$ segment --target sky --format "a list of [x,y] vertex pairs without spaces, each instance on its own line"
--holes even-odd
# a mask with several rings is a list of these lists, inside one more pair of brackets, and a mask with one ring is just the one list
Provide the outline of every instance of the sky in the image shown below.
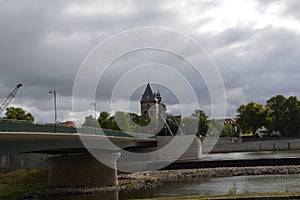
[[[89,59],[90,53],[110,38],[125,31],[147,27],[156,27],[178,33],[196,42],[203,48],[201,52],[189,46],[180,46],[175,37],[150,33],[156,44],[168,43],[168,48],[183,49],[188,58],[199,58],[206,53],[219,72],[224,85],[226,98],[226,116],[235,118],[238,105],[253,101],[264,104],[270,97],[279,94],[299,97],[300,73],[300,2],[296,0],[271,0],[267,1],[243,0],[236,1],[228,0],[209,0],[177,1],[171,0],[157,1],[135,0],[105,1],[91,0],[83,1],[39,0],[15,1],[0,0],[0,99],[3,100],[18,83],[23,83],[22,87],[11,104],[32,113],[38,122],[50,122],[54,120],[53,103],[53,95],[49,95],[49,90],[57,90],[58,121],[74,120],[80,125],[85,115],[95,114],[89,98],[81,102],[85,105],[80,109],[72,108],[74,86],[85,61]],[[181,114],[179,103],[192,109],[199,107],[210,115],[212,99],[206,77],[197,76],[186,61],[167,52],[150,49],[146,49],[123,55],[110,65],[98,83],[94,100],[98,106],[98,113],[103,110],[112,112],[120,108],[134,112],[140,113],[139,100],[148,81],[152,84],[153,90],[157,91],[157,84],[161,84],[160,91],[170,113]],[[177,80],[176,74],[164,73],[164,65],[175,69],[190,82],[197,99],[196,103]],[[126,87],[118,91],[128,93],[123,97],[117,94],[112,98],[115,85],[132,69],[136,69],[135,76],[127,80],[134,89],[127,92]],[[110,43],[110,50],[97,56],[107,57],[119,48],[127,47],[136,38],[132,37]],[[95,73],[88,75],[81,75],[81,81],[88,83]],[[146,65],[141,68],[133,68],[141,65]],[[182,96],[188,97],[180,102]],[[112,110],[111,105],[115,106]]]

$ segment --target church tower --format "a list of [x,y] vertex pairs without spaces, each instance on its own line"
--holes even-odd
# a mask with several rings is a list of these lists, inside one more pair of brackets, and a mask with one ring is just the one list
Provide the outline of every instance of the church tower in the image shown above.
[[141,106],[141,115],[147,114],[152,118],[158,119],[159,112],[159,108],[158,104],[159,104],[157,99],[151,88],[150,84],[148,83],[146,87],[145,91],[140,102]]
[[145,90],[141,100],[140,102],[141,106],[141,116],[145,114],[148,114],[150,117],[156,119],[157,121],[161,113],[166,111],[166,107],[165,104],[162,103],[162,98],[158,87],[157,89],[157,93],[153,93],[153,92],[149,83],[148,83]]

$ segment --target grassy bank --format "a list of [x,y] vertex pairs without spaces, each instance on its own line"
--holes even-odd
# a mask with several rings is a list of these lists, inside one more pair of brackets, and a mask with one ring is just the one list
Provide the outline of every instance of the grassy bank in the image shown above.
[[0,198],[3,197],[17,196],[17,195],[30,192],[41,190],[47,188],[48,188],[47,179],[48,179],[48,175],[47,170],[39,170],[33,169],[35,170],[19,170],[11,172],[5,173],[0,174]]

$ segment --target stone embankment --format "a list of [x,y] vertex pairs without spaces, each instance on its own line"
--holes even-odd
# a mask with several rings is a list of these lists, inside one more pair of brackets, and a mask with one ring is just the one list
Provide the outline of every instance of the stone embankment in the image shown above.
[[146,189],[169,182],[178,181],[188,180],[196,178],[228,177],[231,176],[257,175],[280,174],[300,174],[300,166],[296,165],[297,166],[278,166],[256,167],[232,167],[216,168],[194,169],[167,170],[135,173],[129,174],[119,174],[119,185],[112,187],[103,187],[99,188],[95,187],[83,188],[61,188],[51,189],[41,192],[33,194],[27,194],[22,197],[18,198],[23,200],[28,199],[42,199],[47,196],[56,196],[73,195],[96,194],[100,194],[103,192],[108,192],[129,190]]

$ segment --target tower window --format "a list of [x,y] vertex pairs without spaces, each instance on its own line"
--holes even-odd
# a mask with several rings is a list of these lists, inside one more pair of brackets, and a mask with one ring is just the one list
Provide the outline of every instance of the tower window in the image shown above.
[[148,103],[147,106],[148,110],[150,107],[150,105]]

